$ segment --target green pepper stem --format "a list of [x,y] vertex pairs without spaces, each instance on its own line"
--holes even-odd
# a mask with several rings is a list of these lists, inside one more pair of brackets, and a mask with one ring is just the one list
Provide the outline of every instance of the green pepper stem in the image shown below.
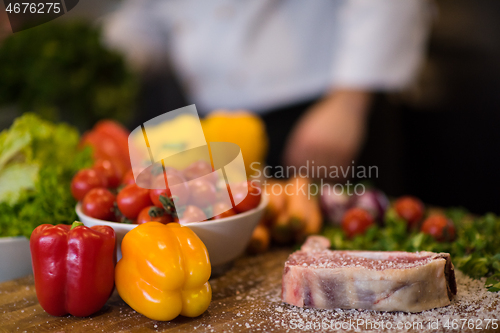
[[74,230],[73,229],[80,226],[84,226],[84,223],[77,221],[73,222],[73,223],[70,230]]

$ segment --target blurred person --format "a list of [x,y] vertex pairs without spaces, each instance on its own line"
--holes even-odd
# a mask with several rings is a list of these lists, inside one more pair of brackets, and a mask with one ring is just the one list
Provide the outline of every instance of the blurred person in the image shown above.
[[[108,44],[123,51],[134,68],[140,71],[154,71],[167,66],[176,74],[190,102],[194,102],[202,115],[216,109],[246,109],[260,114],[266,123],[270,138],[269,165],[304,165],[313,161],[316,166],[348,166],[356,157],[365,139],[366,122],[373,93],[403,90],[412,83],[423,57],[430,23],[430,3],[426,0],[319,0],[313,1],[291,0],[267,0],[239,1],[233,0],[193,1],[128,0],[105,21],[105,38]],[[154,110],[159,114],[166,110]]]

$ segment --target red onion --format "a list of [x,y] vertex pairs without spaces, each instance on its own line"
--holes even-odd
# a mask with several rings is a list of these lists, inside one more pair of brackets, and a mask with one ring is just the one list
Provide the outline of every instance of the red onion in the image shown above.
[[348,196],[344,191],[340,194],[336,191],[333,190],[331,186],[325,185],[323,189],[320,202],[324,214],[328,222],[333,225],[340,225],[345,212],[349,209],[355,207],[363,208],[372,214],[375,220],[382,222],[385,212],[389,205],[389,201],[385,194],[379,190],[371,189],[366,190],[363,194]]
[[370,212],[377,221],[382,222],[385,212],[389,205],[389,201],[385,194],[379,190],[371,189],[367,189],[363,194],[359,195],[355,195],[351,197],[352,206],[362,208]]
[[345,213],[351,206],[350,197],[343,192],[339,195],[332,187],[328,185],[324,185],[321,195],[320,201],[323,212],[328,222],[333,225],[340,225],[343,217]]

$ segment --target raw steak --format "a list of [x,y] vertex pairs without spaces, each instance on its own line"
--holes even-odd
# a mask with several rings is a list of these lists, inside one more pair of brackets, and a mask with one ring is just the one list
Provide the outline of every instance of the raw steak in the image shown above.
[[290,255],[285,265],[282,281],[282,300],[287,303],[301,307],[310,307],[326,309],[338,308],[349,309],[365,309],[383,311],[395,311],[416,312],[449,305],[452,298],[456,293],[456,284],[453,265],[449,253],[416,252],[418,253],[401,252],[335,251],[328,250],[330,243],[326,238],[319,236],[310,236],[300,250]]

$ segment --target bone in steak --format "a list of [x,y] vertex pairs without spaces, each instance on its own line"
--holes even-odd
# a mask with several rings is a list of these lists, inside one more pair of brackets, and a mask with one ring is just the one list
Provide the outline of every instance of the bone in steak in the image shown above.
[[282,300],[287,303],[301,307],[309,307],[325,309],[339,308],[348,309],[365,309],[383,311],[394,311],[417,312],[449,305],[452,298],[456,293],[456,284],[453,265],[449,253],[414,252],[334,251],[328,250],[330,244],[327,238],[319,236],[310,236],[300,250],[290,255],[285,265],[282,281]]

